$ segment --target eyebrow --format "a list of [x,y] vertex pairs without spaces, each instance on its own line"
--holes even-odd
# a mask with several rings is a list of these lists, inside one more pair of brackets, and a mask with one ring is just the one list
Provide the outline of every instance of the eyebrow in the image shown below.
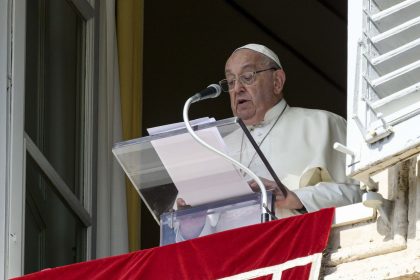
[[[250,68],[256,69],[257,65],[253,63],[248,63],[241,67],[241,71],[246,70]],[[229,74],[233,74],[232,73],[231,71],[225,69],[225,75]]]

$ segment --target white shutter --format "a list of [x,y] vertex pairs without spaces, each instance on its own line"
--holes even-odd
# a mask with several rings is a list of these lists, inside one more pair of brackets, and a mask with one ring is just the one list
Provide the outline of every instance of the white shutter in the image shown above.
[[349,150],[347,160],[347,174],[366,183],[369,176],[397,162],[420,152],[420,0],[353,0],[348,2],[348,109],[348,131],[347,146]]

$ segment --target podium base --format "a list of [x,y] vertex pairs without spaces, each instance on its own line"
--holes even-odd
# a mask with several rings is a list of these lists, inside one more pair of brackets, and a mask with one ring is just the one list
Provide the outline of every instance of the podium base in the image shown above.
[[[253,193],[248,195],[210,203],[182,210],[167,212],[163,213],[160,217],[160,245],[166,245],[202,236],[227,230],[255,224],[261,223],[262,219],[266,220],[269,215],[265,214],[263,219],[261,211],[261,193]],[[271,209],[272,196],[270,191],[268,194],[269,209]]]

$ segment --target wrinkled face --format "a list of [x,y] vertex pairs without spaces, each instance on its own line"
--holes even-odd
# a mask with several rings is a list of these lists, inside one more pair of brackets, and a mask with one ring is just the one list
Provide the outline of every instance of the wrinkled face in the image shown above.
[[225,71],[226,79],[230,80],[235,79],[235,86],[229,91],[232,110],[234,115],[240,118],[248,125],[254,125],[259,123],[264,120],[265,113],[276,104],[282,97],[282,90],[285,79],[284,71],[280,69],[275,71],[271,70],[261,72],[256,74],[254,83],[247,85],[242,84],[238,77],[244,73],[270,68],[269,62],[264,55],[254,51],[246,49],[242,49],[234,52],[226,62]]

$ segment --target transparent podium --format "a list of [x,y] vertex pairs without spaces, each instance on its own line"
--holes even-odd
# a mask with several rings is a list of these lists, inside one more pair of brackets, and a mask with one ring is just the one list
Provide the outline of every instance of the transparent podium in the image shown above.
[[[197,143],[188,133],[184,127],[153,135],[114,144],[112,151],[143,201],[160,227],[160,244],[164,245],[205,235],[261,222],[261,194],[250,189],[250,177],[228,161]],[[279,182],[277,177],[245,126],[239,118],[230,118],[193,126],[194,130],[200,138],[245,165],[260,177]],[[188,206],[178,210],[176,200],[181,197]],[[271,194],[268,193],[268,208],[271,208]]]

